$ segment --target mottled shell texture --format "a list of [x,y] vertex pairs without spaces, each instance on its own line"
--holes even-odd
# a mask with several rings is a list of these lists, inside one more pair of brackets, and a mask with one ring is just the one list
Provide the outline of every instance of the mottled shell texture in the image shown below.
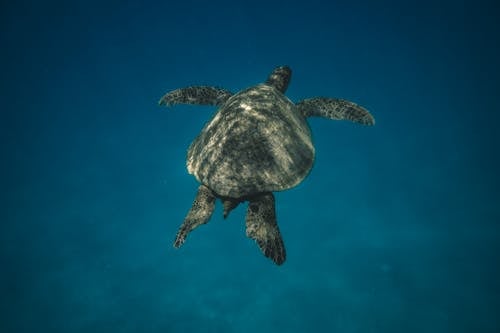
[[203,129],[190,146],[187,157],[187,166],[189,173],[193,174],[199,182],[206,185],[219,196],[235,198],[243,198],[259,193],[286,190],[299,184],[308,174],[312,166],[314,158],[314,148],[312,143],[310,129],[304,117],[290,100],[274,87],[265,84],[261,84],[242,91],[230,97]]

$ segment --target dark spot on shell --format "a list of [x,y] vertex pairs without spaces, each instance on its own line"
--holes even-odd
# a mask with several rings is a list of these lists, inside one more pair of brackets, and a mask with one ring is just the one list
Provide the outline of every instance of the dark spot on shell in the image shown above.
[[252,212],[254,213],[258,213],[259,210],[259,206],[255,204],[250,204],[250,207],[249,207]]

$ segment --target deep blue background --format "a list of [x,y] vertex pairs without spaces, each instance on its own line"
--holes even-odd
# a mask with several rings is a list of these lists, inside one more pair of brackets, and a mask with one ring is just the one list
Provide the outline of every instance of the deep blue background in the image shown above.
[[[0,71],[1,123],[0,332],[500,332],[500,263],[499,95],[499,15],[494,5],[479,1],[364,3],[356,1],[331,2],[310,0],[302,2],[240,1],[229,2],[149,1],[2,1],[0,9]],[[170,244],[193,199],[198,184],[185,170],[185,153],[189,144],[216,109],[181,106],[168,110],[157,106],[158,99],[168,90],[193,84],[213,84],[235,91],[263,81],[275,65],[289,64],[295,72],[287,94],[293,101],[320,95],[350,99],[368,108],[378,120],[375,128],[311,118],[318,159],[309,178],[293,190],[276,194],[278,218],[289,256],[281,268],[272,264],[244,234],[245,207],[238,207],[225,222],[219,205],[211,222],[192,233],[182,250],[174,250]]]

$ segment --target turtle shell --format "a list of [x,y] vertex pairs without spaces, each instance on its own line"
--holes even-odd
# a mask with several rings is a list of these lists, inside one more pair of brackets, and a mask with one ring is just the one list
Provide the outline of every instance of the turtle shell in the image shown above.
[[292,102],[274,87],[265,84],[261,84],[242,91],[232,96],[221,107],[212,119],[208,122],[189,148],[187,156],[187,171],[194,175],[199,182],[206,185],[218,195],[223,197],[240,198],[263,192],[271,192],[285,190],[297,185],[306,177],[312,166],[315,152],[312,142],[310,129],[305,119]]

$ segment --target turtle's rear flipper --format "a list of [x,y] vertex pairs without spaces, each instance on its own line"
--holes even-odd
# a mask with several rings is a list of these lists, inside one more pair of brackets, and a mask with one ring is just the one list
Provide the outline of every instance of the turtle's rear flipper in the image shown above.
[[266,193],[250,199],[249,202],[246,218],[246,235],[250,238],[254,239],[265,256],[274,261],[277,265],[281,265],[286,260],[286,254],[284,244],[276,221],[274,197],[272,193]]
[[175,248],[179,248],[185,241],[188,234],[197,227],[202,224],[207,223],[211,216],[213,212],[215,205],[215,197],[212,191],[207,187],[203,185],[200,185],[197,195],[194,201],[190,210],[185,218],[183,223],[180,227],[173,245]]

